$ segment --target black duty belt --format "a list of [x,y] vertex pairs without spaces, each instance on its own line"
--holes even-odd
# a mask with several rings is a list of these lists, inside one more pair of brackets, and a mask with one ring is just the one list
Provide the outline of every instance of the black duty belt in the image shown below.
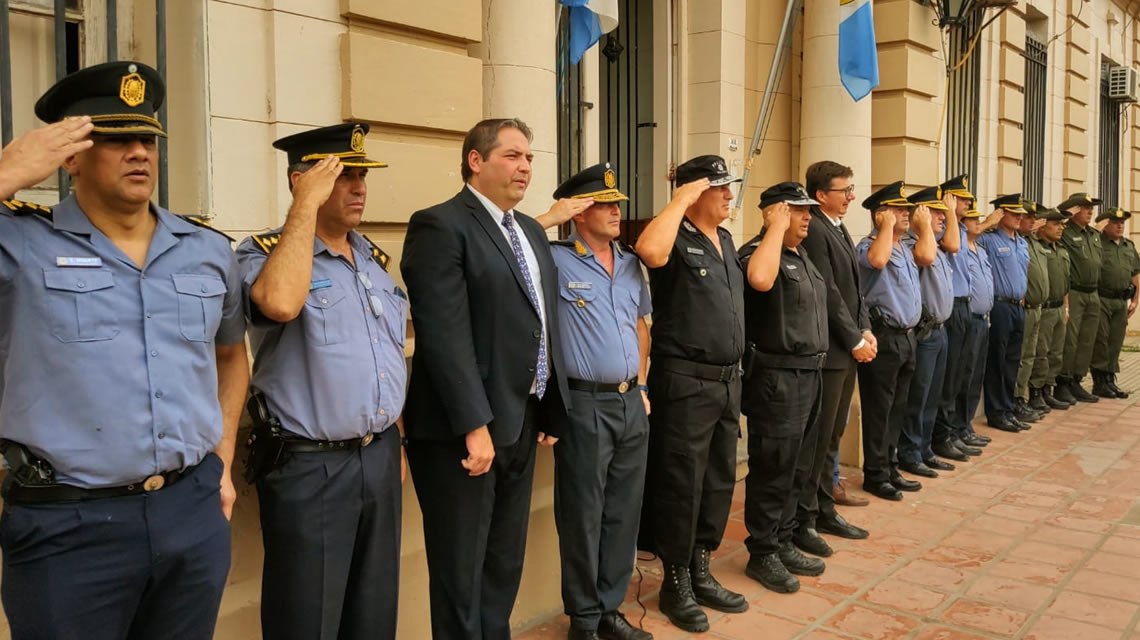
[[822,370],[826,357],[826,352],[805,356],[769,354],[757,351],[752,351],[752,368],[768,368],[802,370]]
[[1023,303],[1024,308],[1028,310],[1038,310],[1042,309],[1044,305],[1040,304],[1032,305],[1027,303]]
[[899,328],[883,323],[876,323],[872,322],[872,332],[874,333],[898,335],[907,335],[913,332],[913,328]]
[[68,503],[128,496],[155,492],[174,484],[191,473],[197,465],[178,471],[172,471],[152,475],[137,482],[121,486],[100,488],[85,488],[64,484],[27,485],[18,482],[10,476],[5,480],[2,492],[5,501],[15,504]]
[[955,297],[953,301],[956,304],[964,304],[968,305],[969,301],[969,296],[962,296],[960,297]]
[[971,313],[972,318],[976,320],[985,320],[987,316],[987,314],[983,314]]
[[736,379],[739,373],[739,363],[724,365],[715,365],[696,362],[678,358],[656,358],[653,362],[655,366],[659,366],[671,372],[717,382],[729,382]]
[[1129,288],[1121,289],[1108,289],[1102,288],[1098,290],[1099,297],[1111,299],[1130,299],[1132,296]]
[[995,296],[995,302],[1002,302],[1007,304],[1011,304],[1017,306],[1023,306],[1023,300],[1021,299],[1010,298],[1008,297]]
[[352,451],[369,446],[373,441],[382,438],[384,432],[370,433],[360,438],[332,441],[311,440],[293,435],[283,436],[282,440],[285,451],[295,453],[306,453],[340,451]]
[[1061,300],[1047,301],[1042,305],[1044,309],[1052,309],[1060,307],[1064,305],[1064,301],[1062,298]]
[[589,381],[580,379],[570,378],[567,381],[568,386],[571,390],[595,393],[608,393],[615,392],[623,394],[632,389],[637,389],[637,377],[635,376],[628,380],[618,383],[602,383]]
[[1074,291],[1087,294],[1098,293],[1098,287],[1094,285],[1090,286],[1071,284],[1070,288]]

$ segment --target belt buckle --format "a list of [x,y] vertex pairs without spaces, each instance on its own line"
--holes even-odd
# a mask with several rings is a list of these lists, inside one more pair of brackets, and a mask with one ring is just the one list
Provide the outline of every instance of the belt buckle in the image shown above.
[[622,381],[618,386],[618,392],[624,394],[629,390],[629,385],[628,381]]
[[145,491],[150,492],[156,491],[162,489],[165,484],[165,478],[160,475],[154,475],[145,479],[142,486]]
[[361,448],[369,446],[372,442],[374,438],[374,434],[370,433],[361,439],[360,444]]

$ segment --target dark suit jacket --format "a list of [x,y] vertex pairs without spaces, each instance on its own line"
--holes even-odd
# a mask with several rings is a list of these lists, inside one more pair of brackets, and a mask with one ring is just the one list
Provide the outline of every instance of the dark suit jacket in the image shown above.
[[871,328],[868,311],[859,290],[857,257],[852,242],[816,207],[812,207],[812,217],[807,238],[802,243],[815,265],[826,281],[835,283],[844,304],[828,304],[828,322],[830,338],[825,368],[832,369],[847,368],[854,359],[850,352],[862,338],[862,332]]
[[[542,322],[527,293],[520,268],[508,241],[476,196],[466,186],[449,201],[415,213],[409,223],[400,267],[408,290],[415,336],[415,346],[404,416],[407,437],[451,441],[487,423],[495,446],[513,445],[521,434],[528,396],[535,374]],[[552,373],[543,400],[543,422],[539,430],[558,436],[568,394],[559,344],[557,302],[558,277],[544,230],[533,219],[516,211],[515,220],[534,250],[541,274]]]

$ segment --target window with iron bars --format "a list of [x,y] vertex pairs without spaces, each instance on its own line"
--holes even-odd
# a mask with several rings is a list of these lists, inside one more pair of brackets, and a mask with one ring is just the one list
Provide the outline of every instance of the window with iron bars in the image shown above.
[[1108,69],[1112,63],[1102,62],[1101,69],[1099,150],[1099,173],[1098,194],[1104,208],[1118,206],[1119,200],[1121,142],[1120,129],[1122,103],[1112,100],[1109,96]]
[[1040,203],[1044,195],[1044,177],[1047,89],[1047,45],[1030,36],[1026,38],[1025,59],[1023,162],[1022,198]]
[[[946,175],[950,177],[968,173],[973,181],[977,179],[979,121],[980,57],[975,53],[965,63],[950,75],[947,97]],[[966,16],[962,24],[950,30],[947,54],[951,64],[957,64],[968,53],[971,41],[981,26],[983,11],[973,11]]]

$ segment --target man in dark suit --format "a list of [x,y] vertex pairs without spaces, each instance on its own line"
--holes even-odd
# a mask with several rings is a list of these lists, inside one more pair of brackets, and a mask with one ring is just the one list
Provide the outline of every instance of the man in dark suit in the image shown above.
[[801,495],[796,517],[800,524],[794,541],[801,549],[820,555],[830,555],[829,545],[818,536],[817,531],[852,539],[867,538],[868,532],[845,521],[836,511],[833,474],[840,440],[845,430],[856,379],[856,363],[870,361],[876,353],[877,341],[871,332],[868,311],[860,295],[858,270],[853,242],[842,220],[854,195],[851,179],[854,174],[849,167],[830,161],[822,161],[809,166],[805,177],[807,190],[821,205],[813,208],[808,236],[802,243],[825,280],[836,284],[844,303],[828,309],[829,345],[823,373],[823,400],[813,443],[804,442],[803,448],[812,447],[815,457],[813,468],[819,479],[817,491]]
[[466,186],[449,201],[415,213],[410,219],[401,266],[410,298],[416,344],[404,419],[408,439],[407,455],[423,517],[426,553],[429,569],[433,637],[440,639],[510,639],[509,623],[522,572],[537,443],[553,445],[566,411],[567,391],[557,325],[557,274],[544,232],[532,218],[512,210],[523,198],[531,177],[531,131],[518,119],[496,119],[479,122],[464,138],[462,173]]

